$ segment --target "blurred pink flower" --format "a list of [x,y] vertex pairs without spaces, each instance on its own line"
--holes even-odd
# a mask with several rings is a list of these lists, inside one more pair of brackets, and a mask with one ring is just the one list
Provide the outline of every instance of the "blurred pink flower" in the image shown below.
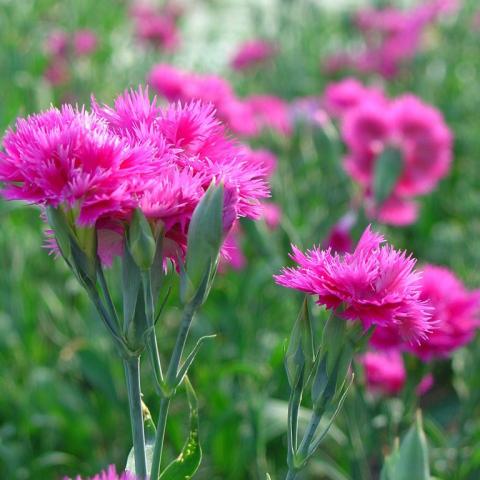
[[143,41],[149,42],[158,47],[165,50],[173,50],[179,45],[180,37],[176,24],[177,19],[180,14],[180,10],[171,8],[168,5],[159,11],[157,11],[149,5],[137,3],[131,10],[131,14],[135,22],[136,35]]
[[326,87],[323,98],[323,103],[326,110],[332,117],[342,118],[347,113],[361,104],[370,100],[380,105],[384,102],[388,103],[380,89],[365,86],[360,82],[353,78],[347,78],[335,83],[331,83]]
[[222,255],[219,264],[219,272],[223,273],[230,267],[236,270],[241,270],[245,268],[247,262],[241,248],[240,239],[242,232],[239,223],[236,222],[225,239],[222,249]]
[[402,389],[406,380],[406,373],[402,356],[398,350],[389,350],[385,351],[370,351],[365,353],[360,360],[364,367],[365,377],[368,389],[375,393],[379,393],[387,395],[397,395]]
[[280,98],[270,95],[252,95],[244,100],[254,114],[259,130],[268,129],[276,130],[280,134],[288,135],[291,134],[292,128],[290,120],[289,111],[287,103]]
[[397,251],[388,245],[381,246],[385,239],[368,227],[363,234],[354,252],[341,255],[332,253],[331,249],[323,250],[316,248],[303,253],[294,245],[292,258],[299,266],[294,268],[285,268],[280,275],[274,276],[276,282],[280,285],[318,296],[317,303],[329,309],[336,309],[338,315],[350,320],[359,319],[366,329],[373,325],[388,327],[396,331],[398,336],[408,342],[417,342],[426,337],[431,330],[431,309],[426,301],[420,299],[420,274],[413,270],[416,261],[404,252]]
[[260,39],[255,39],[246,42],[240,46],[232,58],[231,65],[234,70],[244,70],[263,63],[272,58],[277,52],[277,47],[272,43],[268,41]]
[[68,35],[65,31],[61,30],[55,30],[50,32],[45,42],[45,50],[48,55],[54,57],[64,56],[67,54],[68,48],[69,39]]
[[280,206],[274,203],[270,202],[262,202],[263,212],[263,218],[267,226],[270,230],[274,230],[280,225],[282,216],[282,211]]
[[332,251],[340,254],[353,251],[353,243],[350,232],[356,221],[356,214],[352,212],[348,212],[340,221],[333,226],[330,231],[322,246],[325,249],[331,249]]
[[70,80],[71,77],[68,62],[64,58],[60,57],[54,57],[49,61],[45,70],[43,73],[45,80],[53,86],[59,86],[67,84]]
[[433,374],[429,373],[422,378],[416,389],[416,394],[420,396],[424,395],[433,387],[434,383],[434,379]]
[[74,50],[77,55],[88,55],[94,52],[97,47],[98,40],[96,34],[92,31],[88,29],[78,30],[74,35],[73,40]]
[[453,273],[446,268],[432,265],[426,265],[423,271],[421,297],[424,301],[429,301],[434,308],[433,316],[434,328],[428,337],[417,344],[408,346],[409,350],[424,361],[447,356],[457,349],[469,343],[473,338],[480,324],[480,290],[469,291]]
[[82,480],[82,477],[85,480],[136,480],[137,477],[133,474],[129,472],[123,472],[118,474],[114,465],[111,465],[107,470],[102,472],[98,474],[93,477],[89,477],[89,478],[77,476],[75,479],[70,479],[65,476],[64,480]]
[[[423,195],[432,191],[440,180],[449,173],[452,157],[452,135],[439,111],[433,107],[426,104],[413,95],[405,95],[388,102],[369,99],[352,108],[345,114],[341,127],[342,136],[348,148],[347,154],[344,160],[344,167],[348,174],[365,188],[367,214],[384,222],[399,225],[404,225],[414,222],[417,216],[417,204],[410,199],[417,195]],[[382,206],[375,206],[371,199],[376,161],[384,150],[390,147],[399,149],[402,155],[402,171],[389,199]]]

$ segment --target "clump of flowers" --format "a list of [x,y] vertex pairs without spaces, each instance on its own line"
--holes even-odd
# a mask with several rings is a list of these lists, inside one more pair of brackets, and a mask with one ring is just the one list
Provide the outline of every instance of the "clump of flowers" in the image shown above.
[[205,75],[183,71],[170,65],[160,64],[154,66],[149,75],[148,82],[156,91],[170,101],[184,101],[199,100],[212,103],[216,108],[219,116],[229,127],[233,132],[248,137],[258,135],[263,129],[271,129],[284,135],[290,133],[289,111],[285,102],[281,99],[270,95],[266,96],[252,96],[241,99],[237,97],[228,82],[222,78],[214,75]]
[[414,57],[421,45],[423,34],[426,28],[437,20],[440,15],[454,12],[457,7],[456,2],[441,0],[432,0],[407,10],[403,10],[391,7],[376,9],[369,8],[358,12],[354,19],[354,24],[363,38],[365,46],[364,50],[356,54],[338,53],[327,59],[324,67],[330,72],[345,69],[352,69],[365,73],[376,72],[387,78],[391,78],[397,75],[401,66]]
[[408,349],[424,361],[429,361],[433,359],[446,357],[455,350],[465,345],[471,341],[480,325],[480,290],[471,291],[467,290],[460,280],[447,268],[427,264],[423,269],[423,274],[421,284],[421,299],[430,302],[434,309],[432,319],[435,324],[435,328],[427,339],[417,344],[409,345]]
[[365,378],[368,389],[375,393],[390,395],[398,394],[404,387],[406,379],[406,371],[401,353],[397,350],[389,350],[385,351],[370,351],[361,356],[360,361],[363,365],[365,374]]
[[392,328],[399,337],[410,343],[414,343],[426,338],[432,329],[431,316],[431,309],[427,301],[420,298],[421,288],[421,274],[414,270],[415,260],[404,252],[398,251],[388,245],[382,245],[385,241],[382,235],[373,232],[369,226],[363,234],[353,253],[337,254],[328,249],[322,250],[315,248],[304,253],[294,246],[292,258],[299,266],[291,268],[285,268],[281,274],[275,276],[276,282],[283,286],[299,290],[317,297],[317,303],[335,311],[338,316],[350,320],[360,320],[366,329],[375,326]]
[[274,57],[278,50],[274,44],[266,40],[260,39],[253,39],[255,40],[250,40],[240,45],[234,55],[231,61],[231,65],[234,70],[242,71],[262,64]]
[[[118,473],[114,465],[111,465],[107,470],[103,471],[96,475],[84,480],[136,480],[137,478],[135,475],[129,472]],[[82,477],[78,476],[74,478],[76,479],[71,479],[65,478],[65,480],[82,480]]]
[[134,21],[136,34],[141,41],[148,43],[159,49],[167,51],[172,51],[177,47],[180,41],[180,34],[177,25],[178,20],[181,15],[181,9],[174,4],[168,2],[158,11],[150,5],[138,2],[131,8],[131,15]]
[[[418,214],[418,207],[414,199],[417,195],[424,195],[432,191],[440,180],[449,172],[452,159],[452,135],[440,112],[411,94],[407,94],[393,99],[387,99],[378,90],[366,87],[351,78],[341,82],[329,85],[324,96],[324,102],[329,113],[340,119],[342,137],[348,149],[344,161],[344,168],[351,177],[360,184],[363,190],[366,211],[369,216],[382,222],[397,225],[406,225],[415,221]],[[382,199],[380,205],[375,197],[375,178],[383,153],[389,150],[397,151],[397,157],[393,165],[389,166],[389,171],[396,171],[397,175],[386,197]]]
[[45,49],[48,59],[47,67],[44,72],[45,79],[51,84],[55,86],[63,85],[69,82],[71,75],[72,65],[76,58],[81,57],[86,57],[94,53],[98,44],[98,40],[97,36],[92,30],[86,29],[82,29],[71,34],[61,30],[55,30],[50,33],[45,42]]

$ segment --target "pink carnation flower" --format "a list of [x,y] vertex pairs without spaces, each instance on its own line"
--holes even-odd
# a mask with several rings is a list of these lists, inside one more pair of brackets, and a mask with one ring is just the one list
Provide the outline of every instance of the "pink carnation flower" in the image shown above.
[[381,235],[374,233],[368,226],[353,253],[335,254],[330,249],[322,250],[315,248],[304,253],[294,246],[292,258],[299,266],[294,268],[285,268],[280,275],[274,277],[277,283],[288,288],[293,288],[318,297],[317,303],[337,312],[339,316],[349,320],[360,320],[366,329],[373,325],[392,328],[399,337],[408,342],[417,342],[426,337],[431,329],[431,310],[426,301],[420,298],[420,274],[413,270],[416,261],[404,252],[397,251],[388,245],[382,246],[384,239]]
[[424,361],[447,356],[457,349],[469,343],[473,338],[480,324],[480,290],[468,291],[458,278],[447,268],[430,265],[424,267],[421,285],[421,298],[431,303],[434,308],[433,319],[435,323],[435,328],[426,339],[417,344],[407,347]]
[[323,99],[325,108],[332,117],[342,118],[347,113],[361,104],[370,100],[378,102],[380,104],[387,101],[380,89],[373,88],[365,86],[357,80],[353,78],[347,78],[335,83],[331,83],[326,87]]
[[[136,480],[137,477],[133,474],[129,472],[125,472],[118,474],[114,465],[111,465],[107,470],[87,479],[84,477],[85,480]],[[82,480],[82,477],[78,476],[73,479],[75,480]],[[65,477],[65,480],[73,480]]]
[[368,389],[374,393],[379,393],[387,395],[395,395],[399,393],[404,386],[406,379],[406,373],[402,356],[399,351],[395,350],[382,351],[384,352],[374,351],[370,351],[361,356],[360,361],[364,367],[365,377]]
[[112,107],[98,105],[93,99],[93,113],[67,106],[17,121],[16,129],[8,131],[4,139],[4,152],[0,152],[0,180],[6,184],[2,195],[9,199],[18,199],[46,206],[60,206],[71,213],[72,221],[78,225],[96,226],[98,230],[99,248],[98,252],[104,263],[109,263],[121,244],[123,229],[134,208],[140,207],[152,222],[161,222],[167,238],[165,251],[174,258],[186,249],[186,241],[190,219],[196,206],[211,183],[222,181],[225,187],[224,214],[224,228],[227,233],[238,217],[260,218],[262,211],[260,200],[269,196],[266,178],[269,168],[262,159],[250,154],[248,150],[229,139],[212,106],[194,102],[185,105],[177,104],[161,109],[156,100],[150,100],[147,91],[140,90],[119,96]]
[[286,102],[279,98],[271,95],[254,95],[249,97],[245,101],[246,103],[252,111],[257,123],[259,130],[268,129],[276,130],[281,134],[287,135],[291,134],[292,128],[290,120],[289,110]]
[[96,34],[90,30],[86,29],[84,30],[80,30],[76,32],[73,38],[73,42],[75,53],[78,55],[88,55],[94,52],[97,46],[98,40]]
[[67,33],[62,30],[55,30],[50,32],[45,42],[45,50],[47,54],[53,57],[61,57],[67,54],[69,39]]
[[244,70],[265,62],[273,57],[277,52],[277,47],[270,42],[260,39],[248,41],[241,45],[233,57],[231,64],[232,68],[236,70]]
[[[426,194],[433,190],[438,182],[449,172],[452,158],[452,136],[440,112],[412,95],[405,95],[387,103],[368,100],[351,109],[345,116],[342,125],[342,136],[349,150],[344,161],[345,170],[364,187],[367,200],[367,213],[383,222],[399,225],[405,225],[413,222],[417,216],[417,205],[410,199],[415,196]],[[399,148],[402,154],[402,172],[393,190],[392,195],[382,206],[374,206],[370,198],[372,192],[375,163],[381,153],[388,147]]]

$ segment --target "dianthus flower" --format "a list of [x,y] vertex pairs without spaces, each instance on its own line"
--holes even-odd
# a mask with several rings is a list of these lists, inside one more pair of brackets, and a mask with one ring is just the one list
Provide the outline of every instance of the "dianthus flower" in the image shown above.
[[410,200],[413,196],[426,194],[434,189],[439,180],[447,174],[450,168],[452,156],[452,136],[440,112],[412,95],[405,95],[393,100],[389,103],[370,100],[361,103],[346,114],[342,124],[342,135],[348,149],[344,164],[346,171],[365,188],[367,198],[371,195],[376,161],[384,150],[389,147],[399,149],[402,155],[402,172],[392,191],[391,196],[381,207],[377,217],[385,222],[405,225],[415,220],[417,213],[417,205]]
[[271,129],[288,136],[292,130],[290,119],[289,110],[286,102],[279,98],[271,95],[252,95],[245,100],[245,102],[250,108],[254,116],[259,129]]
[[0,180],[5,183],[3,195],[9,199],[18,199],[45,206],[62,207],[77,226],[94,226],[98,229],[99,252],[103,258],[108,258],[108,250],[114,250],[115,241],[121,242],[124,225],[128,222],[134,208],[140,207],[151,222],[161,224],[166,237],[175,247],[185,251],[188,226],[192,213],[211,182],[223,182],[225,188],[224,211],[224,227],[226,233],[238,217],[258,218],[263,211],[259,200],[269,195],[266,180],[268,167],[226,136],[224,128],[217,119],[212,106],[194,102],[185,105],[175,104],[161,109],[155,99],[151,102],[146,91],[140,90],[136,92],[127,92],[115,101],[114,107],[100,106],[93,100],[93,112],[66,106],[16,121],[16,129],[8,131],[3,142],[5,151],[0,153]]
[[[118,474],[114,465],[112,465],[106,470],[101,472],[93,477],[91,477],[88,479],[85,478],[85,480],[136,480],[137,477],[133,474],[129,472],[125,472]],[[82,480],[82,477],[76,476],[74,480]],[[63,480],[73,480],[73,479],[66,478]]]
[[360,358],[360,362],[364,365],[365,378],[368,389],[374,393],[379,393],[389,395],[395,395],[401,391],[406,381],[406,373],[402,356],[398,350],[390,350],[386,351],[368,351]]
[[420,298],[431,303],[434,308],[432,319],[435,323],[435,328],[426,339],[417,344],[407,346],[410,351],[425,361],[448,356],[455,350],[469,343],[473,338],[480,324],[480,290],[471,291],[467,290],[460,280],[450,271],[446,268],[432,265],[426,265],[423,270]]
[[268,41],[260,39],[256,39],[245,42],[241,45],[235,53],[232,59],[231,64],[232,68],[236,70],[244,70],[263,63],[272,58],[277,52],[277,48],[275,45]]
[[74,50],[77,55],[88,55],[94,52],[97,46],[98,40],[96,34],[92,31],[88,29],[80,30],[75,33],[73,39]]
[[373,325],[392,328],[399,337],[408,342],[417,342],[426,337],[431,329],[431,314],[429,304],[420,298],[420,274],[414,270],[415,260],[404,252],[397,251],[388,245],[382,245],[384,238],[367,227],[353,253],[338,254],[332,253],[331,249],[323,250],[316,248],[303,253],[294,245],[292,258],[299,266],[285,269],[274,277],[278,284],[317,296],[317,303],[335,311],[340,317],[350,320],[360,320],[366,329]]

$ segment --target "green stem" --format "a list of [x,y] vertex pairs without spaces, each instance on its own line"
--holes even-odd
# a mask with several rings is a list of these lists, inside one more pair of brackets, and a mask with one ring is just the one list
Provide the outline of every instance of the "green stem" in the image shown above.
[[135,464],[135,474],[142,480],[147,478],[147,473],[145,447],[145,438],[142,411],[141,391],[140,382],[140,357],[135,357],[124,361],[124,364],[129,403],[129,407],[133,441]]
[[314,410],[314,411],[311,417],[305,434],[298,451],[301,460],[305,459],[308,455],[308,451],[313,439],[316,432],[322,416],[323,409]]
[[161,399],[160,409],[152,461],[152,467],[150,476],[151,480],[157,480],[160,473],[161,460],[163,448],[168,411],[171,399],[177,386],[177,379],[179,367],[188,334],[195,311],[195,308],[188,303],[185,307],[173,352],[170,361],[166,375],[166,381],[169,392]]
[[297,472],[294,470],[289,469],[287,476],[286,475],[286,480],[295,480],[297,476]]
[[171,399],[166,397],[161,399],[159,416],[157,424],[156,436],[154,450],[152,460],[152,465],[150,477],[151,480],[158,480],[160,473],[161,460],[163,451],[163,447],[165,435],[166,426],[169,408]]

